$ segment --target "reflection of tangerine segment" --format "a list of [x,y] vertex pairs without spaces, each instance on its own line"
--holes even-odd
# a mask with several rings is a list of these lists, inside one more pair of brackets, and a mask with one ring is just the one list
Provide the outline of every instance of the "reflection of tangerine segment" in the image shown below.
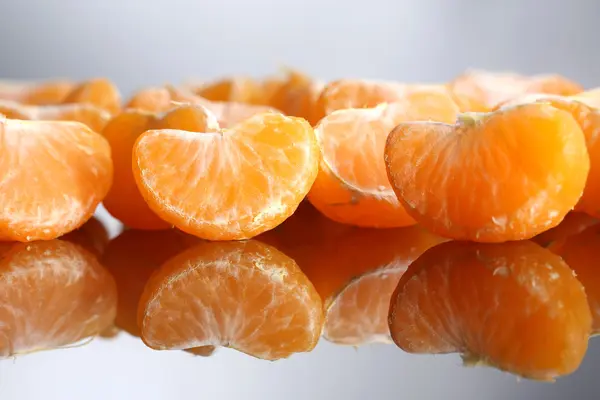
[[120,111],[121,107],[121,96],[117,86],[108,79],[98,78],[83,82],[77,86],[68,94],[64,100],[64,103],[83,103],[92,105],[105,110],[114,115]]
[[555,227],[549,230],[535,236],[532,240],[542,246],[547,247],[553,243],[560,240],[578,234],[587,228],[600,222],[599,220],[584,213],[576,212],[570,212],[565,217],[561,223]]
[[34,120],[61,121],[71,121],[80,122],[86,125],[95,132],[101,132],[104,127],[111,117],[107,111],[88,104],[71,104],[40,106],[33,106],[5,100],[0,100],[0,113],[11,119]]
[[193,245],[198,243],[200,240],[177,230],[151,231],[126,230],[114,239],[110,241],[102,258],[102,263],[110,272],[116,281],[119,302],[115,322],[116,326],[134,336],[140,337],[140,333],[137,324],[137,315],[138,305],[145,285],[152,274],[167,260]]
[[165,229],[171,226],[151,211],[137,188],[132,170],[132,150],[135,142],[141,134],[148,130],[155,129],[179,129],[192,132],[213,132],[218,130],[218,125],[214,116],[202,106],[186,105],[173,109],[162,116],[132,109],[126,110],[111,120],[102,133],[111,145],[115,173],[113,184],[104,201],[104,205],[110,214],[121,221],[127,226],[137,229]]
[[451,91],[465,101],[467,105],[467,111],[482,112],[490,111],[496,106],[521,95],[537,93],[561,95],[566,96],[576,94],[584,90],[580,85],[559,75],[547,75],[527,76],[511,73],[498,73],[476,70],[471,70],[457,77],[448,85]]
[[112,323],[115,316],[117,299],[114,281],[108,272],[104,270],[92,255],[73,244],[59,240],[23,244],[4,244],[1,249],[0,274],[0,357],[5,357],[62,347],[98,335]]
[[108,191],[112,180],[112,163],[109,145],[104,138],[78,122],[62,122],[7,120],[0,116],[0,172],[4,178],[0,186],[2,194],[0,198],[0,239],[5,240],[25,241],[53,239],[77,228],[90,218]]
[[558,247],[554,250],[575,272],[585,289],[589,305],[593,316],[592,334],[600,334],[600,269],[598,269],[598,260],[600,260],[600,231],[599,226],[593,226],[580,233],[563,239]]
[[531,379],[548,380],[574,372],[580,364],[586,352],[591,325],[591,317],[584,289],[571,270],[561,258],[531,242],[523,241],[500,244],[481,244],[461,242],[447,242],[428,250],[411,265],[401,279],[392,297],[389,319],[390,329],[393,340],[403,350],[413,353],[462,353],[466,363],[490,365]]
[[589,168],[589,158],[581,129],[570,114],[546,104],[531,104],[504,109],[488,114],[462,114],[455,125],[436,123],[401,123],[388,137],[385,152],[386,165],[391,184],[401,203],[412,217],[437,234],[451,238],[487,242],[527,239],[557,225],[575,205],[583,192]]
[[77,244],[98,257],[102,255],[109,242],[109,235],[107,229],[100,220],[95,217],[92,217],[79,228],[67,234],[60,237],[61,240],[69,241],[69,242]]
[[382,104],[372,109],[349,109],[336,111],[323,118],[314,129],[321,148],[322,155],[318,177],[309,194],[309,201],[325,215],[337,222],[366,227],[398,227],[410,225],[415,223],[400,204],[390,185],[386,172],[383,156],[386,140],[390,131],[401,122],[428,120],[447,122],[454,122],[459,109],[448,95],[432,93],[418,98],[413,96],[402,102]]
[[187,250],[167,262],[150,280],[146,286],[140,304],[139,322],[143,340],[149,347],[160,350],[193,348],[205,346],[221,346],[230,347],[259,358],[273,360],[287,357],[294,353],[311,351],[315,346],[321,333],[323,321],[321,300],[312,285],[293,260],[271,247],[256,241],[224,242],[203,243]]
[[209,240],[235,240],[253,237],[278,225],[293,213],[310,188],[317,174],[319,153],[313,130],[305,120],[269,113],[255,116],[229,130],[215,133],[193,133],[176,130],[158,130],[148,131],[138,138],[133,151],[133,165],[135,179],[142,194],[152,210],[162,218],[184,231]]
[[354,229],[324,245],[304,250],[312,255],[312,262],[306,264],[303,269],[323,299],[326,312],[326,319],[323,334],[326,339],[339,344],[360,345],[377,342],[390,343],[387,319],[391,295],[408,265],[427,249],[445,240],[434,235],[417,226],[403,228],[379,230],[373,229]]
[[584,134],[587,148],[590,160],[590,168],[584,192],[580,200],[574,210],[585,212],[596,217],[600,217],[600,142],[598,133],[600,132],[600,110],[589,105],[586,102],[594,103],[589,97],[585,98],[585,92],[580,95],[583,96],[564,97],[553,95],[541,95],[537,94],[518,97],[503,105],[503,107],[510,107],[514,105],[536,103],[546,103],[551,105],[556,108],[569,112],[577,122]]

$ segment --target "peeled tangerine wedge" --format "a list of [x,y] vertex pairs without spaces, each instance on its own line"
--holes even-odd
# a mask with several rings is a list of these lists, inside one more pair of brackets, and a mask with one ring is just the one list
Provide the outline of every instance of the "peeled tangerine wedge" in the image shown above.
[[216,346],[229,347],[261,359],[274,360],[288,357],[294,353],[311,351],[315,347],[320,336],[323,323],[322,303],[315,289],[293,260],[274,248],[256,241],[239,242],[205,242],[186,250],[168,261],[149,279],[141,298],[138,318],[142,339],[149,347],[159,350],[197,348],[196,352]]
[[401,124],[390,133],[385,150],[385,161],[391,185],[408,214],[431,231],[449,238],[482,242],[499,242],[530,238],[559,224],[565,216],[579,201],[585,186],[590,164],[584,135],[576,120],[569,113],[546,104],[529,104],[499,110],[488,114],[465,113],[459,116],[457,124],[422,122]]
[[14,101],[24,104],[33,105],[57,105],[62,103],[66,97],[73,89],[76,85],[75,83],[67,80],[59,80],[39,82],[15,81],[6,81],[0,80],[0,99]]
[[251,238],[280,224],[294,212],[313,184],[318,170],[319,150],[312,128],[305,120],[272,113],[266,113],[255,116],[229,130],[199,133],[168,129],[147,131],[138,138],[133,150],[133,172],[140,191],[151,209],[164,220],[184,231],[208,240],[234,240]]
[[71,92],[67,95],[63,101],[64,104],[70,104],[74,103],[83,104],[90,104],[106,111],[113,115],[117,114],[121,109],[121,95],[116,85],[106,78],[95,78],[81,83],[73,88]]
[[153,114],[133,109],[127,110],[112,119],[103,131],[103,135],[108,141],[111,147],[114,166],[114,175],[113,184],[103,203],[108,212],[128,227],[136,229],[166,229],[173,226],[159,217],[149,208],[137,187],[132,169],[132,150],[136,141],[144,132],[154,129],[178,129],[189,132],[217,132],[219,128],[216,117],[202,106],[190,105],[183,105],[163,114]]
[[414,219],[410,217],[399,202],[389,182],[382,155],[389,132],[401,122],[412,121],[429,121],[454,122],[459,108],[447,94],[433,92],[408,95],[394,103],[384,103],[374,108],[348,109],[335,111],[323,118],[314,129],[321,149],[322,155],[318,176],[308,196],[311,203],[326,216],[337,222],[365,227],[400,227],[415,224]]
[[86,125],[95,132],[101,132],[104,127],[111,117],[110,113],[104,110],[88,104],[68,104],[41,106],[24,105],[13,101],[4,100],[0,100],[0,113],[11,119],[34,120],[59,121],[71,121],[80,122]]
[[411,265],[402,277],[392,297],[389,318],[390,331],[394,342],[402,349],[411,353],[461,353],[467,365],[489,365],[530,379],[549,380],[572,373],[579,367],[586,353],[592,320],[584,289],[573,272],[559,256],[529,241],[499,244],[482,244],[462,242],[448,242],[429,249]]
[[69,346],[96,336],[112,324],[116,313],[117,299],[115,283],[111,276],[98,262],[95,257],[76,245],[59,240],[23,244],[3,243],[0,248],[0,358]]
[[90,218],[108,191],[112,181],[112,162],[109,144],[101,135],[94,132],[84,125],[76,122],[61,122],[8,120],[0,115],[0,172],[3,177],[0,187],[0,240],[21,241],[46,240],[56,238],[79,227]]
[[554,107],[570,113],[579,125],[585,136],[586,145],[590,160],[590,168],[585,189],[581,198],[575,208],[576,211],[581,211],[600,219],[600,104],[600,90],[596,89],[581,93],[577,95],[567,97],[563,97],[555,95],[537,94],[527,95],[516,98],[508,102],[501,104],[501,108],[505,108],[523,104],[540,103],[550,104]]

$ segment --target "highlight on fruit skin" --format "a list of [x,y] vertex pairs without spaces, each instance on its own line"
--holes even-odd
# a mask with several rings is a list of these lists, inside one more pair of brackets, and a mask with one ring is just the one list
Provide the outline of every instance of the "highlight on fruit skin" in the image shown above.
[[272,247],[257,241],[252,240],[241,242],[205,242],[191,248],[170,259],[148,280],[139,304],[138,323],[144,343],[155,350],[168,350],[198,348],[202,349],[208,346],[220,346],[229,347],[261,359],[274,360],[288,357],[295,353],[311,351],[317,344],[323,325],[323,315],[321,299],[311,283],[292,259]]
[[98,262],[95,257],[77,245],[60,240],[26,243],[1,243],[0,248],[0,357],[4,358],[41,351],[67,347],[97,336],[112,324],[116,313],[117,299],[115,284],[111,276]]
[[388,180],[384,161],[382,156],[388,134],[398,123],[413,121],[429,121],[454,122],[459,111],[457,105],[447,94],[433,92],[398,95],[399,100],[393,103],[383,103],[373,108],[347,109],[335,111],[324,117],[314,129],[321,151],[321,160],[317,177],[308,195],[309,201],[326,216],[337,222],[363,227],[392,228],[412,225],[416,223],[399,202]]
[[571,114],[547,104],[537,103],[516,106],[485,114],[461,114],[456,124],[421,122],[401,124],[390,133],[385,147],[385,159],[389,180],[400,202],[414,219],[432,232],[449,238],[482,242],[498,242],[528,239],[559,224],[567,213],[572,210],[583,194],[590,165],[584,134]]
[[54,239],[79,227],[91,218],[97,207],[108,191],[112,181],[112,164],[110,148],[105,139],[79,122],[49,121],[33,121],[11,120],[0,116],[0,155],[2,160],[0,171],[5,178],[0,186],[2,194],[0,198],[0,239],[12,241],[29,241]]
[[[254,116],[231,129],[213,133],[193,133],[180,130],[149,130],[137,139],[133,149],[133,173],[140,192],[151,209],[164,220],[186,232],[208,240],[237,240],[251,238],[277,226],[292,214],[309,191],[317,175],[319,158],[319,150],[312,127],[303,119],[269,113]],[[182,179],[181,174],[186,173],[186,179]]]
[[592,320],[584,288],[568,265],[558,256],[530,241],[521,241],[498,244],[487,244],[463,242],[446,242],[425,251],[408,269],[402,277],[392,297],[389,314],[389,325],[392,338],[398,347],[410,353],[461,353],[467,365],[489,365],[529,379],[550,381],[558,377],[573,373],[579,367],[586,353]]

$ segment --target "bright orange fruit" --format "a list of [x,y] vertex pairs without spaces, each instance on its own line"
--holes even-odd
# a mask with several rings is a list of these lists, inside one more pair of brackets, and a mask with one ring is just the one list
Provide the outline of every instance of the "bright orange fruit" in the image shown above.
[[460,116],[456,124],[418,122],[401,124],[389,134],[385,150],[385,160],[390,182],[401,203],[413,218],[435,233],[451,238],[487,242],[528,239],[559,224],[567,213],[574,207],[583,193],[590,164],[583,133],[571,113],[540,103],[511,107],[487,114],[467,113]]
[[142,231],[132,229],[124,231],[118,236],[110,241],[101,260],[103,264],[113,276],[117,284],[118,304],[115,325],[133,336],[140,337],[140,333],[137,323],[138,305],[145,286],[150,277],[164,262],[200,241],[201,240],[174,229],[159,231]]
[[312,285],[293,260],[271,247],[256,241],[239,242],[206,242],[186,250],[165,263],[161,269],[150,278],[142,295],[138,320],[144,342],[150,347],[157,350],[196,348],[207,346],[222,346],[229,347],[262,359],[273,360],[287,357],[295,353],[311,351],[317,344],[323,324],[322,304],[319,296]]
[[0,171],[4,177],[0,186],[2,194],[0,202],[0,240],[27,241],[53,239],[77,228],[89,219],[108,191],[112,181],[112,163],[109,144],[101,135],[94,132],[81,123],[73,122],[60,122],[8,120],[0,115],[0,153],[1,157]]
[[594,225],[577,234],[562,239],[560,244],[551,249],[563,259],[575,272],[585,289],[588,301],[593,316],[592,334],[596,335],[600,334],[600,269],[598,269],[598,260],[600,260],[600,226]]
[[152,114],[133,109],[126,110],[111,120],[102,133],[111,145],[112,155],[115,170],[113,184],[103,203],[109,213],[129,227],[137,229],[170,229],[171,225],[160,218],[148,207],[137,187],[132,169],[132,150],[136,141],[144,132],[154,129],[179,129],[190,132],[213,132],[218,131],[219,127],[214,115],[201,106],[191,105],[182,105],[164,114]]
[[95,132],[101,132],[105,125],[110,120],[111,116],[107,111],[88,104],[67,104],[40,106],[26,105],[12,101],[4,100],[0,100],[0,113],[11,119],[32,120],[63,121],[71,121],[80,122],[86,125]]
[[421,93],[406,96],[402,101],[382,104],[374,108],[347,109],[335,111],[323,118],[314,129],[321,149],[322,154],[318,176],[308,196],[312,204],[326,216],[338,222],[365,227],[399,227],[415,224],[414,219],[410,217],[399,202],[389,182],[383,158],[383,154],[387,137],[390,131],[401,122],[414,121],[427,121],[454,122],[458,113],[458,107],[450,97],[442,93]]
[[82,247],[91,253],[98,257],[101,257],[105,250],[109,242],[109,235],[107,229],[101,221],[95,217],[92,217],[79,228],[67,234],[60,237],[60,239],[74,243]]
[[81,83],[75,87],[73,89],[64,99],[63,103],[67,104],[72,103],[80,103],[89,104],[105,110],[114,115],[121,111],[121,95],[116,85],[109,80],[104,78],[96,78]]
[[71,90],[75,87],[75,83],[67,80],[53,80],[55,81],[35,82],[11,81],[0,81],[0,99],[14,101],[25,104],[32,105],[57,105],[62,103]]
[[263,97],[261,85],[257,81],[249,77],[240,76],[221,79],[214,82],[204,84],[195,90],[195,94],[212,101],[244,103],[249,104],[260,104]]
[[[278,82],[278,86],[272,90],[265,103],[281,111],[287,115],[300,117],[305,119],[314,126],[318,121],[319,116],[315,115],[316,104],[320,94],[324,86],[322,82],[316,81],[305,75],[297,71],[291,70],[287,70],[287,76],[282,80]],[[272,82],[265,82],[265,86],[269,84],[273,86]],[[268,90],[269,88],[263,90]]]
[[63,347],[98,335],[114,321],[117,300],[114,280],[92,255],[78,246],[61,240],[52,240],[25,244],[4,243],[0,248],[0,357],[6,357]]
[[411,265],[402,277],[392,297],[389,318],[390,331],[394,342],[403,350],[413,353],[462,353],[465,363],[490,365],[530,379],[549,380],[574,372],[582,361],[587,349],[592,320],[584,289],[573,272],[559,256],[529,241],[499,244],[482,244],[463,242],[448,242],[429,249]]
[[466,102],[466,107],[464,111],[483,112],[490,111],[499,104],[520,96],[526,94],[539,93],[561,95],[566,96],[576,94],[584,90],[580,85],[559,75],[545,75],[525,76],[513,73],[498,73],[479,70],[471,70],[457,77],[447,85],[450,90]]
[[581,232],[591,226],[599,223],[599,220],[584,213],[578,212],[569,212],[559,225],[533,237],[531,240],[536,243],[542,246],[547,247],[553,243],[567,237],[575,235]]
[[134,109],[154,113],[166,112],[175,107],[172,100],[169,90],[165,87],[149,87],[137,91],[128,101],[124,108],[127,109]]
[[209,240],[233,240],[250,238],[277,226],[293,213],[312,185],[317,173],[319,158],[319,151],[313,130],[305,120],[271,113],[255,116],[229,130],[210,133],[194,133],[178,130],[154,130],[146,132],[138,138],[133,151],[133,171],[139,189],[151,209],[163,219],[184,231]]

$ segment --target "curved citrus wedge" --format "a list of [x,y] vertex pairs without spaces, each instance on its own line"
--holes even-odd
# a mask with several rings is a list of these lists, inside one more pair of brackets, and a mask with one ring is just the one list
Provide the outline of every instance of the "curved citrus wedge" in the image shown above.
[[544,93],[567,96],[576,94],[583,91],[582,86],[559,75],[545,75],[525,76],[513,73],[501,72],[492,72],[480,70],[470,70],[457,77],[448,84],[449,89],[468,104],[464,111],[481,112],[487,112],[493,110],[497,105],[526,94]]
[[137,91],[129,100],[124,109],[137,109],[137,110],[155,113],[165,112],[175,107],[172,100],[171,95],[168,89],[164,87],[149,87]]
[[217,81],[205,84],[196,89],[195,94],[212,101],[244,103],[249,104],[261,104],[262,97],[262,89],[259,83],[249,77],[240,76],[236,77],[226,78]]
[[600,226],[592,226],[579,233],[562,239],[558,247],[550,249],[563,259],[575,272],[579,281],[583,284],[586,292],[587,298],[592,314],[593,319],[592,328],[592,334],[596,335],[600,334],[600,269],[598,269],[598,260],[600,260]]
[[138,138],[133,151],[133,169],[135,178],[141,193],[152,210],[163,219],[184,231],[209,240],[231,240],[251,238],[278,225],[293,213],[309,190],[317,174],[319,153],[313,130],[305,120],[271,113],[254,116],[230,130],[213,133],[194,133],[178,130],[149,130]]
[[435,233],[451,238],[487,242],[528,239],[559,224],[567,213],[574,207],[583,193],[590,165],[584,135],[571,113],[541,103],[511,107],[487,114],[462,114],[455,125],[429,122],[401,124],[390,133],[386,146],[385,160],[390,182],[401,203],[413,218]]
[[115,322],[117,327],[136,337],[140,337],[140,331],[137,324],[138,305],[145,286],[150,277],[164,262],[188,248],[198,243],[201,240],[174,229],[159,231],[141,231],[132,229],[124,231],[118,236],[110,241],[102,258],[102,264],[110,271],[116,282],[119,302]]
[[2,194],[0,198],[0,240],[28,241],[53,239],[77,228],[89,219],[108,191],[112,181],[112,163],[109,145],[104,138],[81,123],[73,122],[57,122],[8,120],[0,116],[0,171],[3,177],[0,187]]
[[392,297],[389,318],[390,331],[394,342],[403,350],[413,353],[462,353],[465,363],[488,365],[531,379],[548,380],[574,372],[582,361],[586,352],[592,320],[584,289],[573,272],[559,256],[529,241],[499,244],[482,244],[462,242],[448,242],[429,249],[411,265],[402,277]]
[[72,103],[83,103],[92,105],[105,110],[114,115],[118,113],[121,109],[121,95],[116,85],[109,80],[104,78],[96,78],[81,83],[75,87],[73,89],[65,98],[63,103],[67,104]]
[[14,101],[25,104],[34,105],[54,105],[61,104],[75,86],[75,83],[65,80],[60,80],[40,82],[14,81],[4,81],[0,80],[0,99]]
[[58,105],[38,106],[26,105],[11,101],[4,100],[0,100],[0,113],[11,119],[34,120],[61,121],[71,121],[80,122],[86,125],[95,132],[101,132],[104,127],[111,117],[107,111],[88,104],[66,104]]
[[209,242],[200,244],[185,251],[166,262],[160,270],[150,278],[142,296],[138,321],[144,342],[153,349],[183,349],[210,346],[223,346],[232,348],[261,359],[274,360],[287,357],[295,353],[311,351],[317,344],[323,324],[322,304],[319,296],[312,285],[293,260],[271,247],[256,241],[239,242]]
[[305,118],[313,127],[318,121],[318,116],[314,116],[317,101],[324,86],[322,82],[316,81],[301,73],[293,70],[287,69],[286,76],[272,92],[268,98],[267,104],[281,111],[287,115]]
[[420,96],[414,95],[405,97],[404,101],[393,103],[385,103],[370,109],[348,109],[335,111],[322,119],[314,129],[321,148],[322,155],[318,176],[308,196],[312,204],[326,216],[338,222],[365,227],[400,227],[410,225],[415,223],[400,204],[388,180],[384,161],[382,157],[389,132],[401,122],[412,121],[429,121],[454,122],[458,113],[458,107],[449,96],[437,92]]
[[215,116],[201,106],[189,105],[183,105],[161,115],[148,113],[132,109],[126,110],[111,120],[102,133],[111,145],[115,173],[113,184],[103,203],[109,213],[129,227],[137,229],[165,229],[172,226],[156,215],[148,206],[137,188],[132,170],[132,150],[137,139],[146,131],[153,129],[179,129],[196,132],[213,132],[219,129]]
[[59,240],[23,244],[4,243],[0,248],[0,357],[6,357],[63,347],[98,335],[112,323],[115,316],[117,300],[115,284],[109,273],[103,269],[94,257],[76,245]]

